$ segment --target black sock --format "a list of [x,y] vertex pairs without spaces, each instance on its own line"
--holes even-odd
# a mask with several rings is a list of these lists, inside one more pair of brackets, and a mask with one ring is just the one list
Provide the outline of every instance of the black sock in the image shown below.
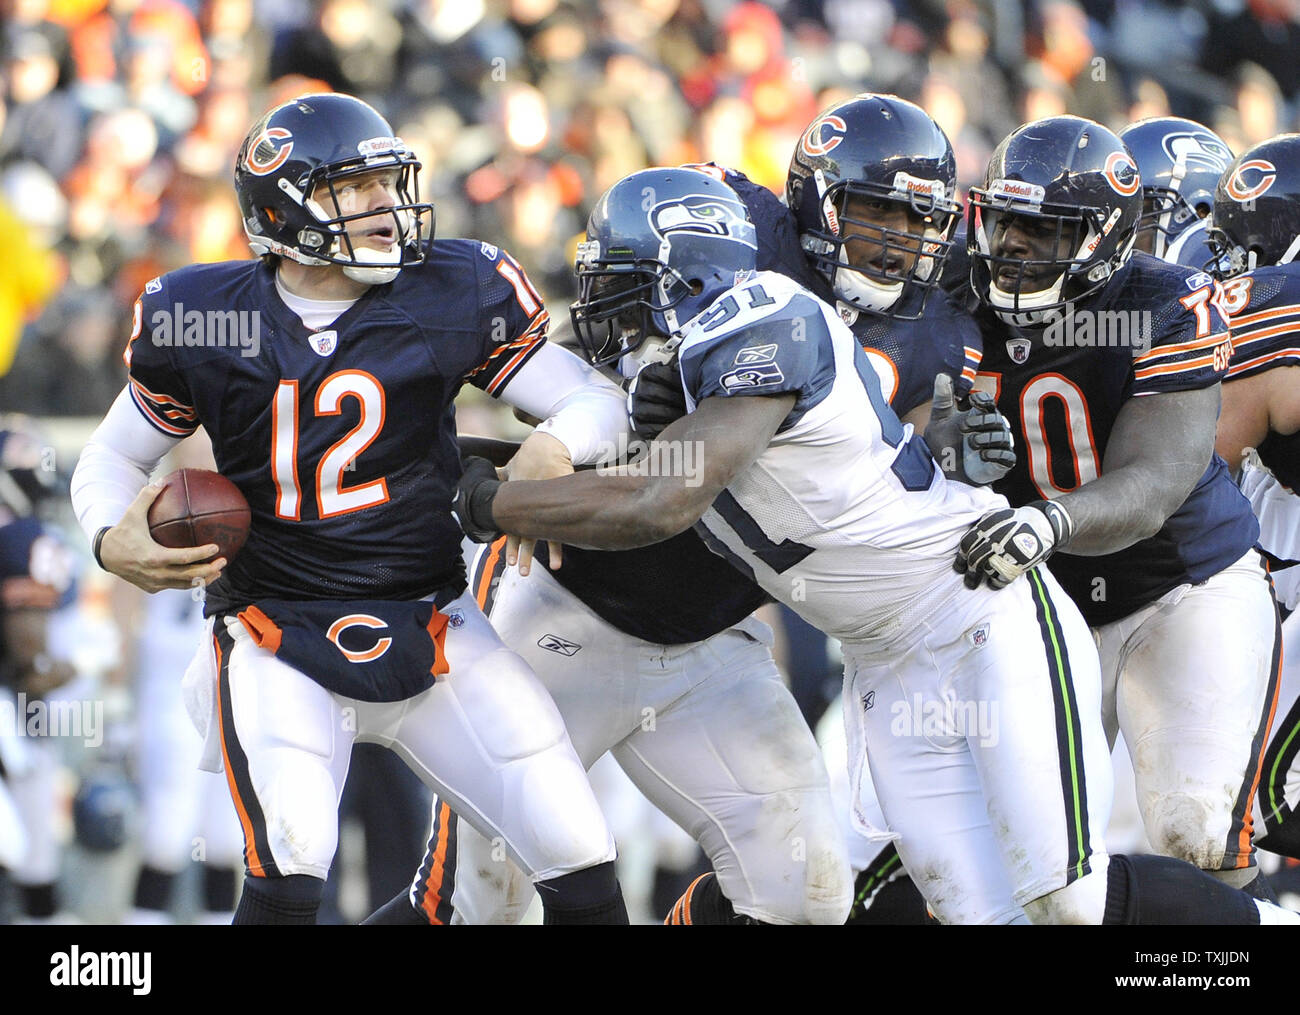
[[1256,899],[1278,905],[1277,897],[1269,881],[1262,872],[1256,869],[1256,876],[1240,889]]
[[698,877],[677,902],[665,923],[671,925],[753,925],[763,923],[751,917],[737,914],[731,902],[724,894],[715,873],[711,871]]
[[246,875],[243,892],[232,923],[236,925],[314,925],[321,902],[324,880],[307,875],[292,875],[278,878],[254,877]]
[[205,864],[203,870],[203,886],[204,908],[208,913],[226,913],[235,910],[238,879],[236,868]]
[[411,904],[409,889],[404,889],[392,899],[362,921],[362,925],[416,925],[427,926],[431,925],[423,912]]
[[31,885],[20,886],[20,895],[22,902],[22,909],[27,917],[39,919],[53,917],[57,910],[57,904],[55,894],[55,886],[53,882]]
[[1250,895],[1229,885],[1181,860],[1153,855],[1132,856],[1112,855],[1109,862],[1104,924],[1153,925],[1250,925],[1259,923],[1259,911]]
[[134,898],[134,906],[138,909],[164,912],[169,909],[175,875],[150,866],[144,865],[138,875]]
[[629,923],[626,908],[616,876],[613,860],[595,866],[539,882],[535,886],[542,900],[544,912],[543,925],[593,924],[600,925],[625,925]]

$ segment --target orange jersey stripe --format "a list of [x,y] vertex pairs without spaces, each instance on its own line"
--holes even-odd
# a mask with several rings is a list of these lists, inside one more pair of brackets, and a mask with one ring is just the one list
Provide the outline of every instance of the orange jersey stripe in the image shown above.
[[1158,366],[1152,366],[1136,370],[1134,376],[1138,380],[1160,375],[1175,373],[1186,371],[1191,372],[1207,366],[1212,367],[1214,363],[1213,355],[1202,357],[1184,362]]
[[1141,364],[1173,354],[1189,352],[1199,349],[1212,347],[1221,343],[1230,337],[1229,332],[1224,331],[1207,337],[1175,345],[1159,346],[1134,359],[1134,364]]
[[1235,317],[1230,320],[1230,326],[1235,329],[1264,321],[1292,315],[1300,315],[1300,303],[1261,311],[1251,314]]
[[[1253,832],[1253,818],[1252,809],[1264,766],[1264,759],[1269,747],[1269,736],[1265,734],[1250,790],[1247,798],[1242,828],[1239,834],[1238,845],[1239,851],[1243,854],[1238,866],[1243,867],[1248,866]],[[1283,661],[1283,646],[1279,641],[1278,650],[1278,677],[1275,681],[1274,691],[1270,704],[1268,720],[1264,728],[1267,732],[1272,729],[1281,688],[1280,672]]]

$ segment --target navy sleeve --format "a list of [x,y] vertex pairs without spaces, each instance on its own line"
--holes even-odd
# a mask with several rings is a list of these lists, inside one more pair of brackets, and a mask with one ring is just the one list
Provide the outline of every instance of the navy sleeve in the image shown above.
[[132,332],[123,356],[128,372],[128,387],[132,399],[143,416],[154,428],[171,437],[182,438],[193,433],[198,426],[193,397],[186,379],[175,363],[172,353],[182,339],[178,332],[184,323],[174,320],[175,314],[165,292],[165,277],[150,280],[133,308]]
[[482,360],[465,374],[465,380],[493,396],[498,395],[523,366],[545,343],[550,318],[541,298],[522,267],[507,252],[483,242],[475,259],[479,283],[479,330]]

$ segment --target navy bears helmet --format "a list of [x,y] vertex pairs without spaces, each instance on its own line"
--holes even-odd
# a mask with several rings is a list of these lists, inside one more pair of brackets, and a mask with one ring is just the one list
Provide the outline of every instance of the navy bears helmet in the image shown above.
[[1217,181],[1233,159],[1232,151],[1217,134],[1195,121],[1177,117],[1150,117],[1127,127],[1118,134],[1133,154],[1141,178],[1144,203],[1138,233],[1140,245],[1144,233],[1152,233],[1151,254],[1163,259],[1167,247],[1183,232],[1211,211]]
[[[427,215],[429,236],[433,229],[434,206],[419,201],[418,174],[421,164],[378,112],[361,100],[344,94],[314,94],[297,97],[270,110],[253,125],[240,149],[235,166],[235,184],[247,238],[255,254],[276,254],[307,265],[340,264],[351,278],[370,285],[391,282],[403,266],[418,263],[424,258],[420,243]],[[390,253],[354,245],[346,230],[348,222],[383,214],[370,209],[354,214],[329,214],[320,202],[327,193],[338,210],[342,208],[339,189],[349,177],[391,168],[397,201],[385,210],[391,217],[393,246]]]
[[[1056,116],[1025,124],[1003,139],[991,158],[982,187],[971,188],[967,242],[971,257],[971,285],[979,299],[1007,322],[1017,326],[1038,326],[1065,312],[1070,304],[1100,291],[1131,255],[1142,208],[1141,181],[1132,153],[1114,133],[1094,121],[1075,116]],[[1040,258],[1002,256],[1002,235],[1015,219],[1033,219],[1033,226],[1048,231],[1055,242],[1049,257]]]
[[1215,191],[1211,225],[1206,239],[1228,275],[1250,270],[1258,266],[1291,263],[1300,251],[1300,134],[1282,134],[1260,143],[1242,153],[1222,176]]
[[[795,148],[787,175],[786,199],[797,223],[802,247],[840,300],[860,310],[900,319],[920,319],[925,299],[937,284],[961,209],[955,199],[956,165],[950,141],[923,109],[896,96],[864,93],[827,109],[808,126]],[[894,229],[848,217],[845,207],[853,196],[864,201],[898,203],[911,210],[924,225],[920,231]],[[860,244],[856,259],[845,250],[852,243]],[[921,300],[903,300],[907,292],[921,292]],[[846,236],[845,225],[856,228]]]
[[744,203],[726,182],[690,168],[653,168],[631,174],[610,188],[597,202],[589,218],[585,241],[579,244],[575,264],[580,296],[571,306],[571,321],[580,345],[592,365],[604,366],[636,351],[652,336],[663,337],[674,348],[686,325],[722,293],[745,279],[756,270],[757,235]]

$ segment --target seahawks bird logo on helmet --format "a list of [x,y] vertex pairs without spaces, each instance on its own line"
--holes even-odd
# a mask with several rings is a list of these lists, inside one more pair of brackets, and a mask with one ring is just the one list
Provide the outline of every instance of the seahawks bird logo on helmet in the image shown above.
[[697,169],[648,169],[622,179],[599,199],[589,218],[586,240],[579,245],[574,267],[579,280],[579,298],[571,307],[571,318],[578,342],[594,365],[610,364],[640,349],[648,337],[658,336],[674,346],[689,323],[721,293],[747,278],[756,268],[757,234],[743,202],[725,182]]

